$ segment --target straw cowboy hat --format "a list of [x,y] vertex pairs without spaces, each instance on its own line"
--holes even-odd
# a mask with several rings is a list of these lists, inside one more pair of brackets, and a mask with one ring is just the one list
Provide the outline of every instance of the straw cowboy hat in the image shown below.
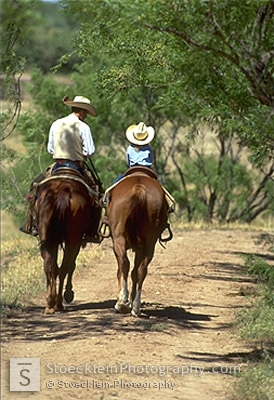
[[143,123],[145,122],[141,122],[137,125],[132,125],[127,128],[126,133],[126,137],[130,143],[138,145],[145,145],[149,143],[153,140],[155,134],[155,130],[152,126],[148,126],[148,127]]
[[68,96],[64,96],[63,99],[64,104],[65,104],[70,107],[75,107],[86,110],[88,113],[90,115],[95,117],[97,114],[95,107],[92,105],[89,99],[83,96],[75,96],[75,97],[72,101]]

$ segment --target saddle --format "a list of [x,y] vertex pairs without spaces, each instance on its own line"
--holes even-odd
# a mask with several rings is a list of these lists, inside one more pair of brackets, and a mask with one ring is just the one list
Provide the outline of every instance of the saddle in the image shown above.
[[[104,196],[101,202],[102,208],[105,208],[105,215],[100,224],[98,229],[98,233],[100,237],[105,238],[109,238],[111,235],[107,214],[107,207],[110,200],[110,193],[114,187],[116,187],[122,181],[126,179],[130,176],[134,174],[139,175],[145,175],[157,180],[158,180],[156,173],[148,167],[140,166],[135,166],[129,168],[125,173],[122,179],[114,183],[113,185],[106,189]],[[165,227],[161,233],[159,239],[158,239],[161,246],[165,248],[164,243],[168,242],[174,237],[168,222]],[[175,206],[175,201],[168,191],[162,186],[166,196],[166,199],[168,203],[170,208]],[[168,236],[164,236],[165,233]]]
[[33,190],[35,190],[35,196],[36,198],[39,187],[46,182],[57,179],[69,179],[80,182],[81,184],[85,186],[89,193],[89,194],[94,201],[95,198],[95,202],[99,207],[99,201],[100,193],[97,187],[94,187],[90,185],[85,176],[83,169],[79,167],[76,163],[65,160],[63,161],[58,161],[49,167],[44,174],[41,174],[41,179],[37,180],[38,181],[33,182]]
[[157,176],[155,172],[151,169],[147,167],[143,166],[135,166],[130,168],[125,172],[124,176],[128,176],[133,174],[136,173],[147,175],[157,180]]

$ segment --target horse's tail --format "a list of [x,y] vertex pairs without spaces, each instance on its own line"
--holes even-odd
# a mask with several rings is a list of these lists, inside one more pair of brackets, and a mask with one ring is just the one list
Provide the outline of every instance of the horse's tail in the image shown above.
[[147,198],[145,186],[142,184],[135,184],[132,190],[129,200],[129,215],[126,224],[126,230],[128,234],[130,241],[132,245],[137,244],[138,238],[142,238],[143,234],[142,230],[145,225],[143,221],[147,219]]
[[54,244],[57,243],[61,244],[64,241],[66,232],[66,222],[69,210],[70,210],[70,197],[71,197],[69,188],[62,188],[58,193],[55,204],[53,206],[52,212],[50,220],[48,224],[46,236],[44,241],[44,245],[49,247]]
[[69,188],[65,187],[66,188],[62,188],[58,194],[56,201],[51,225],[54,230],[54,226],[58,227],[58,231],[54,233],[53,232],[53,236],[57,236],[56,240],[61,243],[64,239],[67,228],[66,225],[68,217],[68,214],[70,210],[70,200],[71,196]]
[[63,188],[58,194],[57,200],[56,201],[54,213],[54,217],[57,221],[59,224],[64,225],[66,219],[67,213],[70,208],[70,197],[71,197],[69,188]]

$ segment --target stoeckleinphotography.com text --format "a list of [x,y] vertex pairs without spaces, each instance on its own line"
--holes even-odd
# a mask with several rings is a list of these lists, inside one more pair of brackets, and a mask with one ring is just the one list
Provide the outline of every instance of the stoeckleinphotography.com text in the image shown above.
[[130,363],[123,362],[112,365],[107,364],[103,365],[98,364],[95,362],[90,363],[88,362],[78,365],[64,365],[50,362],[46,364],[46,374],[79,374],[84,375],[113,374],[153,375],[157,375],[162,377],[171,374],[183,376],[189,374],[195,374],[201,377],[204,373],[225,374],[236,374],[241,373],[240,366],[236,365],[224,366],[226,365],[218,366],[213,366],[210,370],[202,366],[192,364],[184,365],[151,365],[147,364],[139,365],[134,365]]

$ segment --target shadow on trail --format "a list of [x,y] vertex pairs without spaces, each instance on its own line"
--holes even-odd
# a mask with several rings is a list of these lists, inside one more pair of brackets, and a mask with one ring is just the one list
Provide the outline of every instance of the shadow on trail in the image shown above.
[[[212,330],[230,329],[230,324],[221,323],[218,325],[210,323],[219,317],[213,314],[195,312],[196,307],[200,302],[190,304],[184,301],[183,306],[176,305],[154,303],[143,303],[141,318],[134,318],[128,314],[122,315],[114,312],[115,299],[106,299],[102,301],[81,303],[76,301],[70,305],[65,305],[66,311],[52,315],[45,315],[43,306],[36,306],[30,307],[19,314],[2,322],[2,341],[9,341],[15,340],[24,341],[61,341],[78,340],[105,335],[113,337],[118,333],[122,334],[131,333],[141,333],[151,331],[167,334],[176,331],[193,331],[208,332]],[[208,274],[202,273],[194,278],[203,280],[234,281],[242,283],[250,283],[249,278],[242,275],[242,267],[236,263],[208,262]],[[211,309],[226,308],[224,304],[209,304],[204,305]],[[186,311],[184,307],[191,307],[191,311]]]
[[199,322],[204,321],[210,321],[211,319],[209,315],[203,314],[199,314],[191,313],[187,311],[182,307],[176,306],[170,306],[164,307],[162,304],[161,306],[157,305],[155,309],[146,309],[146,302],[143,307],[143,312],[148,318],[153,317],[159,319],[163,319],[180,323],[189,324],[193,328],[199,328]]
[[[234,352],[222,353],[193,352],[187,352],[188,355],[184,354],[182,355],[178,354],[176,355],[179,359],[191,361],[190,362],[191,367],[193,371],[200,366],[206,364],[211,364],[211,367],[203,368],[203,372],[211,372],[225,374],[232,374],[239,373],[241,368],[240,365],[242,363],[246,363],[251,361],[256,362],[265,360],[265,355],[264,350],[260,349],[250,349],[250,350]],[[274,354],[273,350],[269,354]]]
[[193,329],[200,330],[208,327],[206,323],[210,321],[212,316],[187,312],[183,307],[158,305],[145,303],[143,307],[143,312],[140,318],[135,318],[128,314],[119,314],[114,311],[115,300],[106,300],[101,302],[78,304],[66,306],[66,311],[62,313],[56,313],[52,315],[44,315],[44,307],[31,307],[24,311],[19,315],[6,320],[2,325],[2,339],[5,341],[17,340],[26,341],[39,341],[80,340],[88,337],[104,335],[113,336],[118,333],[140,333],[150,331],[160,331],[168,334],[175,329],[182,329],[186,330]]
[[99,309],[97,310],[104,309],[113,309],[115,305],[116,301],[117,300],[106,300],[102,302],[97,302],[91,303],[93,302],[71,305],[66,305],[66,312],[70,312],[86,310],[94,310]]
[[206,363],[210,362],[215,363],[220,362],[218,363],[225,362],[231,362],[235,361],[239,362],[239,359],[244,357],[248,355],[250,353],[248,352],[239,352],[223,354],[216,353],[196,352],[188,352],[189,356],[185,355],[182,356],[178,355],[176,356],[179,358],[187,359],[192,361],[193,362],[206,362]]

